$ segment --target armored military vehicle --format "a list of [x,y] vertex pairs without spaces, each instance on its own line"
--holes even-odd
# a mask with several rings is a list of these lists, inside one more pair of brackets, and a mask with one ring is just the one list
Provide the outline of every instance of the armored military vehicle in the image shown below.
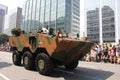
[[29,70],[30,69],[36,68],[39,73],[45,75],[49,75],[55,64],[56,65],[63,65],[67,68],[65,69],[75,69],[77,67],[78,63],[79,60],[88,53],[90,49],[93,44],[94,43],[92,43],[88,41],[82,41],[74,39],[64,38],[63,38],[61,33],[58,33],[57,36],[50,36],[50,35],[38,32],[39,33],[25,33],[25,32],[15,36],[13,36],[9,38],[9,42],[12,52],[13,50],[12,60],[13,58],[13,63],[18,66],[19,65],[21,65],[21,61],[23,60],[23,66],[27,69]]

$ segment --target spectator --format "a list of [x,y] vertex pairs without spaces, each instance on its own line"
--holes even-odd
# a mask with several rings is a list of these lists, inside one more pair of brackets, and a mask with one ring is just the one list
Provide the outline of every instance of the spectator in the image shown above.
[[112,44],[110,44],[108,48],[108,53],[109,63],[110,61],[110,57],[112,48]]
[[112,49],[112,45],[111,43],[108,49],[111,50]]
[[103,60],[105,63],[108,62],[108,48],[107,44],[104,44],[103,51]]
[[120,64],[120,44],[116,45],[116,51],[117,63]]
[[86,61],[89,62],[90,62],[90,57],[91,57],[89,53],[87,54],[86,55]]
[[120,45],[118,45],[120,44],[116,45],[116,57],[119,57],[120,55]]
[[97,51],[98,52],[97,57],[97,62],[101,62],[102,50],[101,45],[99,45]]
[[117,63],[120,64],[120,56],[118,57],[117,58]]
[[115,50],[115,46],[113,46],[110,52],[110,62],[115,64],[116,62],[116,57]]
[[93,47],[90,52],[91,60],[91,61],[96,62],[96,57],[97,51],[96,53],[95,47]]

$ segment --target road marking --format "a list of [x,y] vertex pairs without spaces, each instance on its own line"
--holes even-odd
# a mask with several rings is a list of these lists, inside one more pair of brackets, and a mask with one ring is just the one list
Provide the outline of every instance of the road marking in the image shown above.
[[0,76],[6,80],[11,80],[7,78],[7,77],[0,73]]

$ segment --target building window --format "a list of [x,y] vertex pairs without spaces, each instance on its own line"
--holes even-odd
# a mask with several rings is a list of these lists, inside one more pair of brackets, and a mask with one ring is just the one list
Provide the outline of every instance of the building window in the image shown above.
[[47,26],[49,26],[50,16],[49,18],[50,14],[50,0],[46,0],[46,4],[45,15],[45,26],[49,25]]
[[41,6],[40,19],[40,27],[44,27],[44,17],[45,15],[44,16],[45,12],[44,14],[45,10],[44,12],[45,8],[45,0],[41,0]]
[[51,16],[50,27],[54,29],[55,31],[56,29],[56,12],[57,4],[57,0],[52,0],[51,3]]
[[58,4],[57,13],[57,31],[58,31],[60,27],[63,31],[64,33],[65,30],[64,25],[65,27],[64,21],[65,23],[65,0],[58,0]]

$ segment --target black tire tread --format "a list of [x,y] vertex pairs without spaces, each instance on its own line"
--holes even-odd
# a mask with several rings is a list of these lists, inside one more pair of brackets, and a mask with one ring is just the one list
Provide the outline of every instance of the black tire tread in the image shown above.
[[[53,62],[52,61],[48,55],[44,53],[39,53],[41,54],[38,54],[36,58],[36,62],[34,63],[36,63],[36,67],[39,73],[43,75],[49,75],[49,74],[52,70],[53,66]],[[41,59],[45,61],[45,69],[41,71],[38,66],[37,63],[39,62],[37,61]]]
[[[24,51],[23,58],[23,64],[25,68],[25,69],[30,70],[34,69],[35,62],[34,59],[33,55],[28,51],[26,51],[25,53]],[[28,64],[26,65],[25,66],[24,59],[25,56],[29,57],[28,58]]]
[[[21,65],[21,57],[20,53],[16,50],[14,52],[13,50],[12,58],[14,65],[19,66]],[[13,60],[14,55],[16,55],[16,61]]]

